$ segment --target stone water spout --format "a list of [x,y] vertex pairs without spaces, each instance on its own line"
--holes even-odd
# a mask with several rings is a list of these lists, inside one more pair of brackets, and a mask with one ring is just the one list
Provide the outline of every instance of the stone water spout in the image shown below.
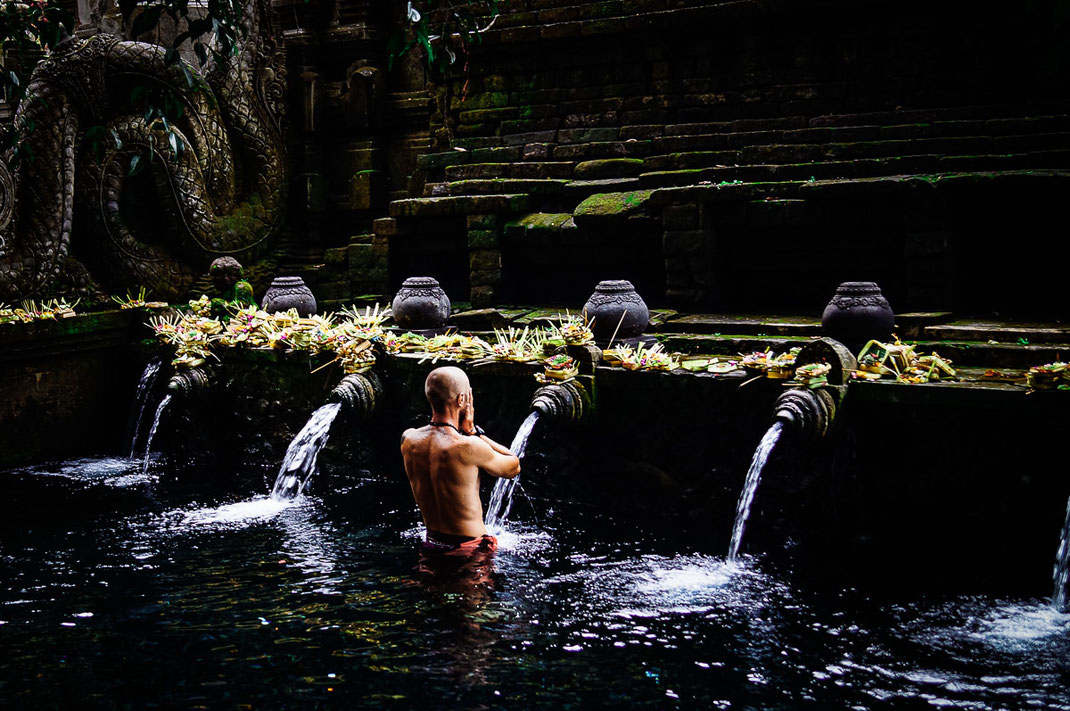
[[592,401],[587,388],[577,380],[571,380],[566,382],[549,384],[539,388],[534,394],[531,404],[532,410],[539,413],[540,419],[562,423],[577,423],[588,417],[592,409]]
[[213,378],[210,368],[202,366],[178,372],[173,375],[167,385],[168,392],[175,398],[185,399],[189,400],[203,396],[212,386]]
[[372,413],[382,396],[382,384],[378,376],[371,372],[346,375],[331,392],[328,398],[329,403],[340,403],[348,415],[360,417],[366,416]]
[[785,431],[804,441],[813,441],[823,438],[828,432],[835,417],[837,405],[836,399],[827,387],[813,390],[806,388],[791,388],[782,393],[774,404],[774,421],[783,422]]
[[827,376],[827,385],[818,388],[796,387],[785,390],[774,403],[773,421],[783,423],[785,432],[797,439],[804,441],[815,441],[826,436],[830,430],[846,392],[845,380],[849,371],[857,369],[857,360],[846,346],[832,338],[821,338],[805,345],[796,358],[796,367],[814,363],[827,363],[831,368]]

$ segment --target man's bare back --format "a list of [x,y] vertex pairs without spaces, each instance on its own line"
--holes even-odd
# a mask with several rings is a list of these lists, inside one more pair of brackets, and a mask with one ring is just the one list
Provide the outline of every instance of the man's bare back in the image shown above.
[[472,392],[466,375],[457,367],[436,368],[428,377],[425,388],[432,410],[432,425],[407,430],[403,435],[401,449],[407,475],[430,538],[435,534],[475,539],[486,534],[479,492],[479,469],[500,478],[513,478],[520,472],[519,459],[506,448],[479,432],[475,424]]

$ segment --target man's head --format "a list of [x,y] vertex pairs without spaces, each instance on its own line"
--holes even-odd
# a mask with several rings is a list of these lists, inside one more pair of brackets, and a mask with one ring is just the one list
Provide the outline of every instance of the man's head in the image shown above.
[[427,377],[425,381],[425,393],[433,412],[444,413],[451,407],[462,408],[466,407],[471,396],[471,390],[469,380],[465,372],[457,367],[447,366],[434,369]]

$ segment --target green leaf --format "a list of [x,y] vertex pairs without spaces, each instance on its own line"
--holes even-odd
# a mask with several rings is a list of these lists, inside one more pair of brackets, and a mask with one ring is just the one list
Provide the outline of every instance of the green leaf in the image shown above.
[[208,64],[209,58],[209,54],[208,49],[204,43],[198,42],[194,44],[194,50],[199,62],[202,67]]
[[141,172],[143,165],[141,162],[141,157],[138,153],[131,157],[127,173],[128,176],[134,176]]
[[10,83],[16,87],[20,86],[20,82],[18,76],[13,70],[9,72]]

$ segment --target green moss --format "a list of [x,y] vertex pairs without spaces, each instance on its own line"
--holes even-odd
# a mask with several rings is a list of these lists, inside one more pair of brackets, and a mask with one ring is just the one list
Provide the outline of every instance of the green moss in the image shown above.
[[573,214],[576,219],[582,218],[620,216],[628,216],[640,212],[653,193],[652,189],[638,191],[596,194],[589,197],[579,204]]
[[569,213],[531,213],[520,217],[506,224],[506,229],[519,229],[528,230],[533,229],[540,230],[557,230],[572,217]]

